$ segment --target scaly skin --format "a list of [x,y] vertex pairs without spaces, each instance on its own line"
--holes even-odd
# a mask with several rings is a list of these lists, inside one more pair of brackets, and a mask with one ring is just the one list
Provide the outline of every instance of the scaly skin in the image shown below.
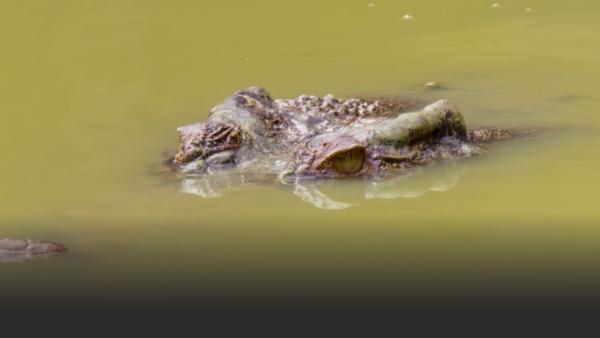
[[237,92],[212,109],[208,121],[178,128],[180,139],[180,149],[171,161],[172,167],[185,173],[198,173],[225,168],[237,167],[240,172],[315,177],[384,176],[393,168],[402,169],[433,164],[442,161],[468,157],[482,153],[485,143],[514,136],[517,132],[501,129],[483,129],[468,132],[464,119],[458,109],[447,100],[440,100],[416,112],[407,113],[407,109],[415,107],[414,101],[395,98],[363,99],[338,99],[329,94],[323,98],[303,95],[294,99],[272,99],[268,92],[259,86]]

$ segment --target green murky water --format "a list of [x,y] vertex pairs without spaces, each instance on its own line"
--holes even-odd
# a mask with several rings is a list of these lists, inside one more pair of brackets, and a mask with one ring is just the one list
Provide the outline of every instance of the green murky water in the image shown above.
[[[560,289],[566,292],[587,292],[600,282],[600,211],[597,194],[600,183],[600,44],[599,4],[581,0],[504,0],[499,8],[484,0],[436,1],[283,1],[29,1],[0,3],[0,75],[0,164],[0,237],[15,236],[61,241],[73,249],[72,257],[0,265],[0,292],[9,297],[89,297],[106,294],[157,299],[288,294],[368,295],[448,292],[489,292],[524,287],[530,292]],[[469,126],[534,126],[547,130],[538,136],[498,144],[486,156],[462,162],[459,166],[435,168],[376,189],[362,181],[326,183],[313,193],[275,184],[236,185],[209,198],[187,193],[182,181],[156,172],[162,153],[177,146],[175,127],[204,119],[209,109],[235,90],[256,84],[267,87],[275,97],[290,97],[305,93],[321,95],[399,94],[426,100],[450,98],[461,108]],[[433,80],[444,83],[444,90],[420,91],[419,84]],[[319,209],[324,200],[347,207],[340,210]]]

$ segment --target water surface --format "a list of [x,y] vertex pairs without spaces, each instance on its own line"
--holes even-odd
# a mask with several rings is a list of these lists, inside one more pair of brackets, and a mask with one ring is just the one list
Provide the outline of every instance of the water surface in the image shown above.
[[[600,96],[599,19],[600,4],[581,0],[505,0],[499,8],[480,0],[432,1],[215,1],[29,1],[1,3],[0,110],[0,235],[55,240],[71,246],[72,257],[0,265],[0,294],[4,297],[40,299],[101,297],[166,299],[200,297],[214,298],[285,295],[374,296],[378,295],[489,294],[517,290],[527,294],[590,294],[600,280],[600,212],[597,195],[600,178]],[[330,199],[350,206],[339,210],[321,209],[294,192],[294,187],[277,184],[236,185],[217,198],[205,198],[183,192],[181,180],[157,171],[164,152],[176,149],[176,127],[205,119],[210,108],[237,89],[262,84],[276,97],[332,93],[338,96],[397,94],[428,101],[444,97],[453,100],[461,109],[469,126],[533,126],[546,130],[537,136],[496,144],[487,155],[461,162],[458,168],[433,168],[414,178],[401,179],[400,187],[417,187],[420,193],[397,192],[369,199],[367,181],[330,182],[318,189]],[[440,179],[458,173],[459,179],[444,189],[431,188]],[[428,81],[440,81],[444,88],[429,92],[418,87]]]

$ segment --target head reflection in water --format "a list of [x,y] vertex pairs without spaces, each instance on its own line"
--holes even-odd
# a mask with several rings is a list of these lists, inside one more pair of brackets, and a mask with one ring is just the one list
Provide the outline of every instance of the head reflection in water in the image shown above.
[[[297,178],[287,181],[282,181],[289,191],[298,197],[303,201],[321,209],[339,210],[359,205],[367,199],[384,199],[415,198],[420,197],[432,191],[437,192],[448,191],[458,183],[465,171],[464,165],[454,163],[430,168],[418,168],[397,176],[375,179],[335,180],[303,179]],[[220,171],[215,173],[194,177],[186,177],[182,179],[181,191],[205,198],[217,198],[235,190],[240,190],[243,186],[260,182],[257,177],[250,177],[239,172],[231,171]],[[262,183],[268,183],[264,178]]]

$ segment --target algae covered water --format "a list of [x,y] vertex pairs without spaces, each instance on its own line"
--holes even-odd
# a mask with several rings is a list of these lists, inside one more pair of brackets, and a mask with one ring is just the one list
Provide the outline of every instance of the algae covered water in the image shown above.
[[[190,299],[303,296],[360,297],[478,295],[590,296],[600,281],[600,215],[597,193],[600,182],[600,112],[599,4],[590,1],[506,0],[496,5],[487,1],[200,1],[29,1],[0,4],[1,68],[0,237],[25,237],[58,241],[71,247],[71,256],[0,265],[0,293],[3,299]],[[265,86],[274,97],[292,97],[303,94],[347,96],[400,95],[424,101],[446,98],[458,104],[469,126],[542,128],[543,133],[494,145],[487,155],[382,182],[358,180],[324,182],[316,186],[293,186],[270,182],[243,184],[219,177],[208,190],[205,182],[187,181],[160,171],[160,161],[177,146],[176,127],[206,119],[209,109],[234,91],[253,85]],[[441,88],[427,91],[420,85],[430,81],[440,82]]]

